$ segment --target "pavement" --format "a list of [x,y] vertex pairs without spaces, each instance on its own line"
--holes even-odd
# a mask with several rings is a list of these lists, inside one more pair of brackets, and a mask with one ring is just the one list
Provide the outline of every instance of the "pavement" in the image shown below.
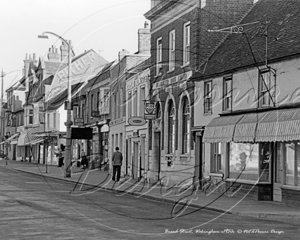
[[[214,192],[204,192],[200,190],[193,189],[193,186],[178,187],[174,186],[162,186],[157,183],[147,183],[144,181],[138,181],[129,177],[121,178],[119,183],[112,181],[111,176],[107,171],[101,171],[98,169],[82,169],[76,166],[72,166],[72,173],[70,178],[64,178],[64,169],[56,166],[46,166],[42,164],[38,164],[11,160],[0,160],[0,167],[6,168],[50,178],[76,183],[74,189],[69,189],[79,194],[83,194],[87,191],[91,192],[99,190],[118,191],[121,195],[129,194],[141,198],[145,198],[161,202],[168,202],[174,204],[174,215],[184,214],[184,205],[198,209],[206,209],[220,212],[220,214],[229,214],[247,217],[252,217],[256,218],[296,223],[300,222],[300,208],[290,207],[282,203],[267,201],[258,201],[249,199],[245,196],[238,196],[228,197],[223,194]],[[92,186],[89,188],[81,188],[84,186]],[[183,209],[181,210],[176,211],[175,209]]]

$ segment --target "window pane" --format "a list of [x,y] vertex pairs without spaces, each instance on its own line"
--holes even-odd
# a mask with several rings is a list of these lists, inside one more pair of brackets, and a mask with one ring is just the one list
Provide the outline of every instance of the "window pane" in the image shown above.
[[295,147],[294,143],[289,143],[291,144],[286,143],[288,144],[285,144],[286,148],[286,184],[289,185],[294,185],[294,180],[295,170],[294,166],[295,152]]
[[249,180],[254,180],[256,181],[259,177],[259,155],[258,144],[251,144],[237,143],[231,142],[230,145],[229,174],[230,178]]

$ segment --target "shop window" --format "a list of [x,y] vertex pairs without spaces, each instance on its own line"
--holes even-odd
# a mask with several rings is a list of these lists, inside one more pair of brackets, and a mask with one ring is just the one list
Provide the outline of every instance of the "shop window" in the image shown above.
[[287,185],[298,186],[300,185],[300,142],[296,142],[294,143],[286,143],[285,146],[286,159],[285,164],[286,167],[285,172],[286,172],[285,181]]
[[188,99],[186,96],[183,100],[182,119],[182,154],[189,153],[190,149],[190,144],[189,146],[190,138],[190,108],[189,104]]
[[211,113],[212,111],[212,81],[206,81],[208,82],[204,82],[204,113]]
[[223,111],[228,111],[232,109],[232,77],[225,77],[223,81]]
[[175,110],[174,106],[173,101],[169,101],[168,112],[168,153],[173,153],[175,149]]
[[259,146],[258,144],[254,144],[238,143],[231,142],[230,144],[229,163],[229,174],[230,178],[248,180],[252,180],[256,181],[259,177]]

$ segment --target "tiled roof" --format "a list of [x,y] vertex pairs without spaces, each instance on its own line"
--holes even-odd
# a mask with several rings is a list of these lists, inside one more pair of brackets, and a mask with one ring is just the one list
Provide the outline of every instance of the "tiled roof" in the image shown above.
[[67,66],[67,64],[59,62],[50,62],[46,61],[44,62],[45,64],[45,68],[48,74],[55,74],[58,70],[59,69],[63,68]]
[[[68,93],[68,89],[66,89],[55,97],[46,103],[47,104],[46,109],[47,110],[55,110],[59,108],[67,99]],[[83,84],[84,83],[77,83],[79,84],[72,85],[72,89],[71,93],[72,95],[76,93],[78,90]]]
[[[233,70],[253,66],[257,64],[264,64],[266,56],[266,40],[265,36],[266,28],[266,21],[268,21],[268,42],[267,53],[269,62],[292,56],[300,53],[300,30],[299,26],[300,20],[300,0],[260,0],[255,5],[248,15],[244,18],[240,24],[249,24],[244,26],[244,34],[230,34],[227,38],[213,54],[209,59],[191,79],[195,80],[208,77],[216,74],[227,73]],[[217,31],[213,34],[219,34]],[[253,23],[258,21],[260,23]]]

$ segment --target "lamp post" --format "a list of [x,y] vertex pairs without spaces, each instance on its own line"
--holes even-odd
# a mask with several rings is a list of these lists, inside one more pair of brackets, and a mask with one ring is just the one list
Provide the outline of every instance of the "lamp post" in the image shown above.
[[65,122],[66,128],[66,144],[64,162],[64,177],[66,178],[70,178],[71,176],[71,166],[72,154],[71,147],[72,149],[71,134],[71,127],[73,123],[71,120],[71,60],[72,56],[71,55],[71,51],[75,54],[71,48],[71,40],[68,41],[63,38],[60,36],[52,32],[43,32],[42,35],[38,35],[39,38],[48,38],[47,34],[53,35],[57,37],[67,44],[68,48],[68,95],[66,104],[67,112],[67,122]]

